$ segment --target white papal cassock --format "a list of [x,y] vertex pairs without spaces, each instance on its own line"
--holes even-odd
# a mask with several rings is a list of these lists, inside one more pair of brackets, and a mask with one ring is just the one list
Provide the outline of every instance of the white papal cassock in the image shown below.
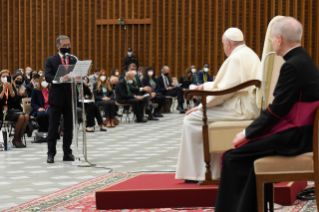
[[[199,181],[205,179],[205,167],[203,149],[202,124],[203,126],[201,105],[199,105],[200,110],[193,112],[184,118],[181,143],[176,173],[176,179],[198,180]],[[250,48],[245,45],[240,45],[235,48],[230,55],[224,62],[219,70],[214,82],[208,82],[204,84],[204,90],[209,90],[216,91],[226,89],[235,86],[252,79],[260,79],[260,60],[256,54]],[[235,93],[222,96],[211,96],[207,97],[207,113],[208,123],[224,120],[237,120],[254,119],[258,117],[259,111],[256,106],[255,91],[255,86],[251,86]],[[220,174],[220,162],[221,154],[213,153],[211,155],[211,169],[213,178],[219,178]]]

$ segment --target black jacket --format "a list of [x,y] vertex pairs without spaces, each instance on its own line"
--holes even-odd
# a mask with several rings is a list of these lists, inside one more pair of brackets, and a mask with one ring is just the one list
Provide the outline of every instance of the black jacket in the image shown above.
[[[84,85],[83,83],[83,90],[84,96],[88,96],[90,98],[92,97],[92,93],[89,87]],[[82,108],[82,104],[78,99],[77,106],[78,107]],[[77,97],[79,97],[79,92],[77,88],[76,91]]]
[[[62,66],[61,58],[58,53],[48,58],[47,58],[45,62],[45,78],[47,82],[52,84],[51,85],[49,95],[49,104],[52,105],[62,106],[65,103],[72,105],[71,101],[72,99],[71,88],[71,84],[69,83],[56,84],[52,83],[54,79],[58,69],[61,64]],[[72,65],[76,64],[76,59],[71,56],[69,60],[69,65]]]
[[137,57],[133,55],[131,57],[127,56],[124,58],[124,67],[126,71],[128,67],[131,63],[137,64],[136,65],[138,68],[138,64]]
[[[164,83],[163,79],[163,75],[161,75],[157,77],[157,90],[156,92],[161,94],[166,92],[167,90]],[[164,77],[167,77],[169,82],[169,86],[167,87],[172,87],[171,80],[169,76],[165,76],[164,74]]]
[[[8,96],[8,101],[7,99],[8,110],[14,109],[18,109],[22,111],[22,110],[21,106],[19,102],[19,98],[17,94],[17,92],[14,86],[12,86],[14,93],[15,91],[15,96],[13,97],[12,98],[9,91]],[[3,120],[3,107],[5,104],[6,100],[6,96],[5,94],[1,100],[0,98],[0,105],[1,109],[0,116],[0,120]],[[0,89],[0,94],[3,90],[3,86],[1,86]]]
[[[142,82],[144,86],[148,86],[152,88],[151,84],[150,83],[150,78],[148,78],[144,77],[142,81]],[[156,85],[155,90],[152,90],[152,92],[156,92],[158,86],[157,83],[157,79],[154,79],[154,81]]]
[[179,80],[180,85],[181,83],[181,88],[189,89],[189,87],[192,83],[193,85],[193,80],[191,81],[186,81],[184,80],[184,76],[181,76]]
[[134,92],[132,92],[131,88],[133,87],[130,85],[129,84],[130,88],[130,92],[128,92],[127,85],[124,79],[122,80],[121,80],[117,83],[115,92],[116,94],[116,101],[120,103],[122,102],[123,104],[126,100],[134,98]]
[[28,85],[27,83],[26,90],[27,97],[31,97],[32,93],[32,91],[34,88],[34,86],[32,82],[31,81]]
[[[95,100],[96,103],[100,101],[102,101],[103,97],[103,94],[102,89],[101,87],[100,91],[98,91],[96,90],[97,86],[97,83],[94,83],[93,87],[93,91]],[[106,96],[110,98],[111,98],[112,101],[114,98],[113,91],[108,89],[107,88],[107,92]]]

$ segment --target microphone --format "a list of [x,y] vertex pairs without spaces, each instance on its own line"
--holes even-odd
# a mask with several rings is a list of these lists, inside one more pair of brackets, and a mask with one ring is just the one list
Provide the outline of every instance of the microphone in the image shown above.
[[78,62],[78,58],[74,55],[67,53],[65,53],[65,56],[69,57],[70,56],[74,57]]

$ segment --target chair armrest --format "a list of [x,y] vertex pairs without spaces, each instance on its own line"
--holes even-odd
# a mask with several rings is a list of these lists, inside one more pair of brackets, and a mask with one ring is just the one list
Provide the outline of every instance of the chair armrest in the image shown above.
[[259,88],[260,88],[261,84],[261,81],[259,80],[250,80],[248,81],[238,85],[224,90],[217,91],[213,91],[195,90],[189,90],[185,92],[185,97],[187,100],[191,100],[193,96],[200,96],[204,97],[211,96],[218,96],[227,94],[232,93],[250,86],[254,85]]

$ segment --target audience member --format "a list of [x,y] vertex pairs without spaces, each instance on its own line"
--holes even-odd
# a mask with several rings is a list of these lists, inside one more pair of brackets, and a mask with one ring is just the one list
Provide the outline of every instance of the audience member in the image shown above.
[[128,70],[128,66],[132,63],[136,64],[138,67],[138,64],[137,57],[133,55],[133,53],[132,48],[128,48],[128,56],[125,57],[124,62],[124,68],[126,72]]
[[25,92],[26,88],[22,85],[23,83],[23,76],[21,72],[19,72],[13,76],[13,85],[15,86],[18,96],[20,105],[22,102],[22,98],[27,96],[27,94]]
[[90,87],[94,87],[93,86],[96,82],[97,79],[100,72],[100,69],[95,69],[94,74],[90,75],[89,78],[89,83],[90,81],[89,85]]
[[44,75],[44,73],[43,69],[39,68],[41,69],[38,69],[37,74],[41,75],[40,76]]
[[35,117],[37,119],[38,125],[38,131],[41,132],[48,132],[49,122],[49,118],[50,106],[48,102],[49,96],[49,91],[50,85],[49,83],[45,81],[45,76],[43,75],[38,79],[38,83],[36,87],[33,89],[31,97],[31,105],[33,109],[30,115]]
[[[193,85],[196,86],[200,85],[199,80],[197,75],[197,71],[195,65],[191,65],[191,68],[190,66],[193,76]],[[191,87],[190,88],[191,90]]]
[[[185,68],[185,72],[184,75],[181,76],[179,80],[179,83],[184,92],[188,90],[190,87],[192,83],[193,85],[194,78],[193,80],[194,76],[192,72],[192,69],[191,68],[187,68],[186,70]],[[186,105],[188,111],[190,108],[189,103],[190,103],[187,99],[187,103]],[[196,100],[194,97],[193,100],[194,104],[196,104]]]
[[[106,131],[105,126],[104,128],[103,122],[100,111],[97,105],[94,104],[94,102],[89,102],[84,104],[84,107],[86,115],[86,132],[94,132],[93,126],[94,128],[95,124],[94,118],[96,118],[101,131]],[[84,97],[88,97],[90,100],[92,97],[92,93],[88,86],[89,82],[89,78],[87,77],[85,77],[85,81],[83,83],[83,91]],[[78,83],[77,88],[77,93],[79,101],[77,106],[80,108],[82,108],[82,104],[81,85],[82,84]]]
[[[25,131],[28,124],[29,119],[29,115],[21,113],[22,112],[17,112],[14,110],[16,105],[20,105],[19,102],[18,96],[16,90],[14,86],[13,87],[11,81],[10,72],[7,70],[2,70],[0,73],[1,80],[0,85],[0,104],[2,111],[0,114],[0,120],[3,120],[16,122],[15,124],[14,137],[12,141],[13,145],[18,148],[26,147],[25,146],[22,142],[22,137]],[[21,105],[20,108],[21,110]]]
[[203,69],[198,72],[197,74],[199,83],[202,84],[206,82],[212,82],[213,80],[213,78],[209,75],[208,70],[209,72],[209,65],[208,63],[204,63]]
[[101,70],[96,81],[96,82],[93,87],[93,91],[95,99],[96,105],[98,106],[102,106],[104,109],[104,115],[106,119],[106,126],[109,127],[115,127],[115,123],[116,107],[112,88],[107,77],[106,71],[105,70]]
[[27,67],[26,70],[26,75],[24,77],[24,86],[27,86],[30,82],[32,77],[31,76],[32,69],[29,67]]
[[142,80],[144,76],[143,75],[145,70],[144,67],[139,67],[138,70],[138,75],[141,81],[142,81]]
[[182,88],[180,87],[173,87],[169,76],[169,72],[170,70],[168,66],[163,66],[161,70],[162,74],[161,75],[157,77],[157,81],[158,85],[157,89],[157,93],[161,94],[165,96],[173,96],[173,97],[177,96],[178,100],[178,105],[177,110],[181,111],[179,112],[181,113],[185,113],[185,110],[183,109],[184,97],[184,92]]
[[111,71],[111,74],[110,78],[115,77],[117,77],[117,79],[120,75],[119,71],[117,67],[113,67]]
[[[26,93],[27,97],[31,97],[32,93],[32,90],[38,86],[38,83],[40,75],[36,74],[32,75],[31,74],[31,79],[30,83],[26,86]],[[36,73],[35,71],[34,73]]]
[[119,81],[116,86],[116,101],[121,104],[128,104],[132,105],[134,114],[136,115],[136,122],[139,123],[143,123],[148,121],[143,116],[144,112],[144,108],[147,102],[143,101],[143,96],[139,95],[136,94],[136,88],[133,87],[132,84],[135,77],[134,73],[131,71],[127,71],[124,79]]
[[165,102],[165,98],[163,95],[159,94],[157,94],[156,92],[157,86],[157,81],[154,74],[154,70],[152,67],[148,67],[145,69],[144,76],[142,82],[145,86],[149,86],[152,90],[152,93],[156,93],[156,95],[155,96],[152,100],[153,100],[153,102],[158,104],[158,106],[154,111],[153,117],[163,117],[162,113],[161,115],[161,110]]

